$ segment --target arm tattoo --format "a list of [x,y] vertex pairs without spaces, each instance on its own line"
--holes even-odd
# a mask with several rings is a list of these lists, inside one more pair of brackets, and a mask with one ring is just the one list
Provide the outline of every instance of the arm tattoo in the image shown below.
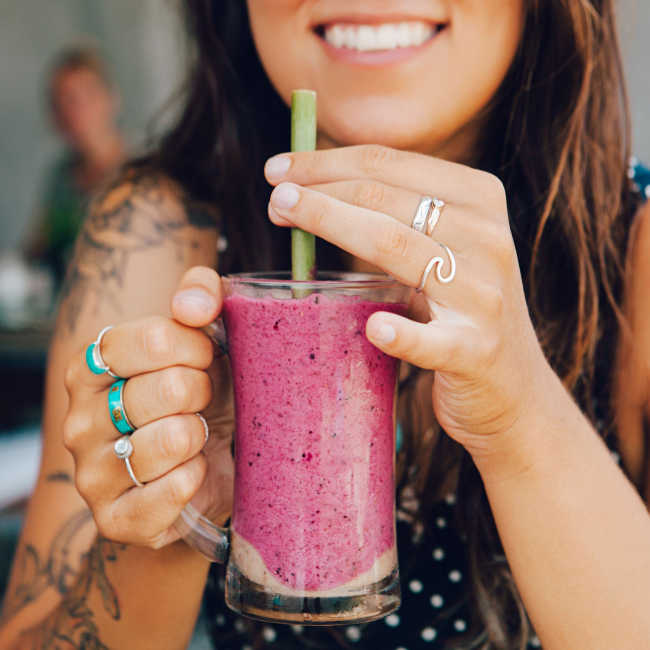
[[25,544],[18,550],[15,562],[19,578],[16,588],[6,597],[0,618],[0,622],[6,622],[31,603],[37,600],[47,589],[53,588],[60,594],[66,594],[79,573],[74,567],[69,555],[71,545],[85,527],[92,522],[92,516],[89,510],[84,509],[67,520],[55,534],[46,557],[42,558],[37,549],[32,544]]
[[110,650],[100,639],[98,626],[95,620],[95,614],[90,607],[89,599],[96,590],[101,597],[102,606],[113,621],[119,621],[121,617],[119,602],[117,594],[107,575],[107,563],[116,563],[118,551],[124,549],[124,545],[117,544],[100,537],[85,556],[84,561],[77,580],[65,594],[60,607],[40,625],[33,629],[27,631],[25,635],[32,645],[33,650]]
[[179,263],[188,248],[198,248],[198,242],[192,238],[196,230],[216,228],[217,222],[215,212],[206,207],[184,200],[175,203],[170,197],[172,193],[170,182],[150,173],[131,172],[94,200],[77,242],[74,258],[70,264],[62,292],[62,304],[66,305],[63,321],[72,334],[82,309],[90,298],[96,304],[109,301],[117,312],[121,311],[118,300],[119,290],[124,286],[126,265],[133,254],[170,243],[174,246]]
[[58,471],[50,474],[46,477],[46,481],[50,482],[73,483],[73,478],[69,473],[62,471]]

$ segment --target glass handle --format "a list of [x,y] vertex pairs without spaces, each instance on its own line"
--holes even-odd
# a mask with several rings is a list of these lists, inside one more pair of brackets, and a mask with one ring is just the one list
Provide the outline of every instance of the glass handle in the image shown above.
[[220,527],[211,522],[204,516],[190,503],[185,506],[174,526],[188,545],[201,553],[211,561],[225,564],[228,560],[230,548],[230,529]]
[[219,318],[203,328],[204,333],[211,339],[221,354],[220,356],[228,354],[229,350],[226,329],[222,318]]
[[[228,560],[230,548],[230,530],[219,526],[215,524],[202,514],[201,502],[209,501],[209,494],[201,494],[201,488],[191,503],[187,504],[174,524],[175,528],[188,545],[201,553],[211,561],[225,564]],[[226,330],[222,319],[218,319],[203,329],[223,355],[228,353]],[[209,478],[205,481],[209,484]]]

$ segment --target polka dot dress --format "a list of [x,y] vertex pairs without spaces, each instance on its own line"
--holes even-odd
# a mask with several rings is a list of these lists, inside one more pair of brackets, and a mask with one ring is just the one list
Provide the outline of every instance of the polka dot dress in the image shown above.
[[[435,507],[432,514],[430,535],[423,536],[415,531],[407,520],[398,518],[397,536],[402,586],[402,604],[399,610],[374,623],[332,628],[319,628],[297,625],[278,625],[254,623],[233,613],[225,605],[223,596],[224,584],[222,567],[215,565],[210,573],[206,591],[205,610],[217,650],[249,650],[261,648],[295,650],[304,648],[329,649],[338,647],[368,650],[439,650],[465,638],[469,628],[470,614],[467,603],[468,582],[467,577],[466,546],[454,526],[455,494],[450,494]],[[630,164],[629,177],[642,197],[650,200],[650,171],[633,159]],[[598,428],[602,428],[606,416],[604,402],[595,394],[594,402]],[[539,638],[534,635],[529,640],[528,649],[542,648]],[[604,373],[609,373],[611,366],[605,362]]]

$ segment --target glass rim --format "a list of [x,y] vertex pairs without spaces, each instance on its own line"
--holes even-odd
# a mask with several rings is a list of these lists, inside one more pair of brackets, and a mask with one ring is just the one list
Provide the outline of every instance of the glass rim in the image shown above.
[[225,280],[251,287],[277,288],[284,287],[307,289],[341,288],[350,289],[370,288],[374,289],[403,287],[404,285],[389,275],[380,273],[335,271],[326,271],[318,272],[319,279],[313,280],[293,280],[291,271],[274,271],[270,272],[248,272],[228,274],[223,276]]

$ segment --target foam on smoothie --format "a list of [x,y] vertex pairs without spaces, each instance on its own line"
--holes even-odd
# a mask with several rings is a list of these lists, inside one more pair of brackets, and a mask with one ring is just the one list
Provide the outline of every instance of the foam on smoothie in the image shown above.
[[395,386],[398,362],[373,346],[365,336],[366,320],[376,310],[404,313],[404,306],[362,300],[356,296],[330,297],[314,294],[301,300],[256,299],[238,295],[225,298],[224,317],[229,339],[235,394],[237,431],[235,447],[236,485],[232,524],[235,534],[252,547],[237,560],[238,569],[259,584],[268,584],[271,578],[293,591],[327,592],[375,575],[386,576],[395,565],[394,506],[393,482]]

